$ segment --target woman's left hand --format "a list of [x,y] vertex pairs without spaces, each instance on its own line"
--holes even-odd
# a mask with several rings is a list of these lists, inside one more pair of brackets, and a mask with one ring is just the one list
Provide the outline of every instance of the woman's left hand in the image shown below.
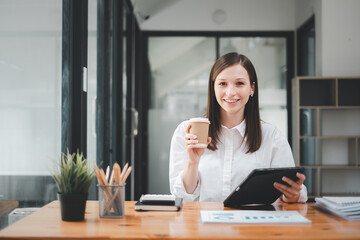
[[274,185],[274,187],[278,190],[283,193],[282,199],[286,202],[297,202],[300,196],[300,192],[302,188],[302,185],[305,180],[305,175],[300,173],[297,173],[296,176],[298,177],[298,181],[296,181],[296,182],[286,177],[283,177],[282,180],[290,185],[291,186],[286,186],[286,185],[275,182]]

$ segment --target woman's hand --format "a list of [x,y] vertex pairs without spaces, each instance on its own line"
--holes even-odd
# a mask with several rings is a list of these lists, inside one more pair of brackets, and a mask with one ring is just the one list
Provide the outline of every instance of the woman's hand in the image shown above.
[[[190,131],[191,125],[189,124],[186,129],[185,140],[185,145],[188,156],[188,160],[183,174],[183,181],[185,189],[187,193],[192,194],[195,190],[197,186],[199,177],[198,172],[198,168],[199,160],[201,156],[204,152],[206,148],[196,148],[196,144],[198,143],[197,136],[190,134]],[[209,144],[212,138],[208,137],[207,145],[208,144]]]
[[302,185],[305,180],[305,175],[300,173],[297,173],[296,176],[298,177],[298,181],[296,181],[296,182],[286,177],[283,177],[282,180],[290,185],[290,187],[283,184],[278,183],[274,183],[274,187],[284,194],[283,195],[282,198],[284,202],[297,202],[300,196],[300,192],[302,188]]
[[[188,154],[189,160],[191,164],[198,164],[201,156],[204,152],[206,148],[197,148],[195,145],[199,142],[196,135],[190,134],[190,131],[191,125],[189,124],[186,129],[185,140],[185,144],[186,150]],[[208,145],[211,141],[211,138],[209,137],[208,136],[207,143]]]

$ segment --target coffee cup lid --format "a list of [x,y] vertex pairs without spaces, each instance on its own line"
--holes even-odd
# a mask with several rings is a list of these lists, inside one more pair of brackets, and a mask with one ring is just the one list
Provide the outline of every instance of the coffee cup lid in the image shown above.
[[210,125],[210,121],[206,118],[198,117],[196,118],[192,118],[188,121],[191,122],[202,122],[209,123]]

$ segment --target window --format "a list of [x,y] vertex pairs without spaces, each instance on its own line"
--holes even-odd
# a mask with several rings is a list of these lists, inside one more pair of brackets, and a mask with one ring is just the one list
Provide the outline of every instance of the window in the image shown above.
[[50,170],[60,156],[61,146],[61,81],[62,29],[62,0],[33,0],[27,1],[13,0],[13,1],[0,1],[0,70],[1,74],[0,89],[0,150],[1,154],[0,163],[0,194],[3,199],[19,200],[19,206],[40,206],[56,198],[56,184],[50,176]]

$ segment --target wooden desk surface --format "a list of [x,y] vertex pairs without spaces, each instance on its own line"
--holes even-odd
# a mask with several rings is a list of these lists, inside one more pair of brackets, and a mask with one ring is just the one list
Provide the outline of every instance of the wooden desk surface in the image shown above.
[[98,217],[98,201],[87,201],[85,221],[81,222],[65,222],[61,220],[59,202],[54,201],[27,217],[0,231],[0,238],[17,239],[140,239],[261,239],[360,239],[360,222],[349,222],[316,210],[313,204],[288,204],[280,203],[276,205],[277,210],[296,210],[311,220],[312,224],[295,225],[283,224],[272,225],[268,224],[255,225],[247,224],[202,224],[199,210],[224,210],[222,203],[198,202],[184,202],[183,209],[179,212],[134,212],[134,202],[126,202],[125,217],[120,219],[104,219]]

